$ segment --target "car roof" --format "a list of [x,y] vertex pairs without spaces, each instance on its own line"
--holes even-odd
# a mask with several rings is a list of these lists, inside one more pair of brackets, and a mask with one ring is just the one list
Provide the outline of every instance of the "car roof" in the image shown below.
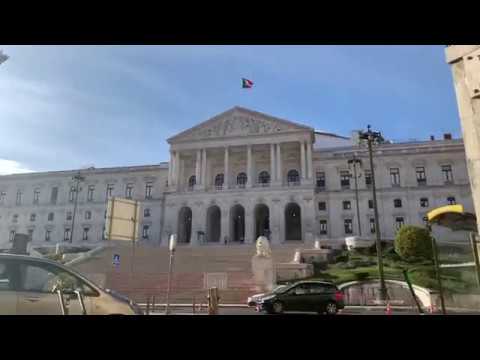
[[317,280],[301,280],[303,281],[299,281],[291,285],[304,284],[318,284],[322,285],[337,286],[332,282]]
[[22,260],[34,262],[39,262],[56,266],[74,274],[79,277],[83,280],[87,282],[88,284],[97,288],[98,286],[82,274],[77,271],[58,262],[52,260],[39,257],[29,256],[31,255],[25,255],[5,253],[0,253],[0,260],[3,259]]

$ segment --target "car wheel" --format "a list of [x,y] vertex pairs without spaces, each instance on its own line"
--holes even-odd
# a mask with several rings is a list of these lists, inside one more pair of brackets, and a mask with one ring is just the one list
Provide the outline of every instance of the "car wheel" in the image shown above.
[[327,315],[333,315],[337,314],[337,310],[338,311],[336,303],[332,302],[329,302],[325,307],[325,311]]
[[274,302],[272,306],[273,312],[273,313],[278,314],[282,314],[283,312],[283,304],[281,302],[277,301],[275,302]]

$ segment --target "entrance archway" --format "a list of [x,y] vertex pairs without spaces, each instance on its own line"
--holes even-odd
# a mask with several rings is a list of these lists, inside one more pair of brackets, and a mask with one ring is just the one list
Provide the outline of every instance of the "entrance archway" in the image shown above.
[[190,243],[191,238],[192,222],[192,210],[188,207],[182,207],[179,212],[178,218],[177,235],[178,236],[177,241],[180,243]]
[[237,204],[231,208],[230,212],[231,216],[230,221],[230,237],[231,241],[236,242],[244,242],[245,234],[245,211],[242,205]]
[[289,203],[285,208],[285,241],[298,240],[296,241],[302,240],[301,215],[301,209],[299,205],[295,203]]
[[221,224],[221,211],[219,207],[214,205],[209,207],[207,211],[206,235],[206,242],[220,242]]
[[255,208],[254,214],[255,216],[255,241],[260,236],[265,236],[270,239],[270,228],[269,213],[269,209],[267,205],[263,204],[258,204]]

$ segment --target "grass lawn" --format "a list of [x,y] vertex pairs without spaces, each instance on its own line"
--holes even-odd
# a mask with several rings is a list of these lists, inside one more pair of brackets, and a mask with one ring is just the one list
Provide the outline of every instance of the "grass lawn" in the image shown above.
[[[331,281],[337,284],[358,280],[379,279],[378,268],[376,261],[376,255],[361,255],[357,254],[349,256],[349,261],[339,262],[333,264],[329,264],[326,269],[316,269],[313,279]],[[423,262],[411,264],[398,259],[385,256],[384,261],[384,272],[386,280],[396,280],[405,281],[402,269],[407,269],[411,282],[416,285],[432,289],[438,289],[435,270],[433,264],[427,262]],[[474,270],[473,268],[461,269],[441,269],[442,284],[446,293],[464,293],[473,294],[480,293],[480,289],[477,284]],[[361,266],[354,266],[356,260]],[[368,266],[362,266],[363,263],[368,264]],[[447,261],[440,261],[444,263]]]

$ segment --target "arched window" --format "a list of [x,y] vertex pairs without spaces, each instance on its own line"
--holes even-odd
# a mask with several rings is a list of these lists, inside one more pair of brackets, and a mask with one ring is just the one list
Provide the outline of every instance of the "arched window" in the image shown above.
[[224,180],[224,175],[222,172],[221,174],[217,174],[215,178],[215,188],[221,190],[223,188]]
[[297,170],[296,169],[292,169],[288,171],[287,175],[287,179],[288,185],[298,185],[299,183],[299,174]]
[[244,188],[247,182],[247,177],[246,173],[242,172],[237,175],[237,184],[240,188]]
[[189,178],[188,182],[188,186],[191,191],[194,187],[196,183],[196,177],[197,176],[193,175]]
[[259,173],[258,180],[259,184],[263,185],[264,186],[269,184],[270,182],[270,176],[268,172],[267,171],[263,171]]

